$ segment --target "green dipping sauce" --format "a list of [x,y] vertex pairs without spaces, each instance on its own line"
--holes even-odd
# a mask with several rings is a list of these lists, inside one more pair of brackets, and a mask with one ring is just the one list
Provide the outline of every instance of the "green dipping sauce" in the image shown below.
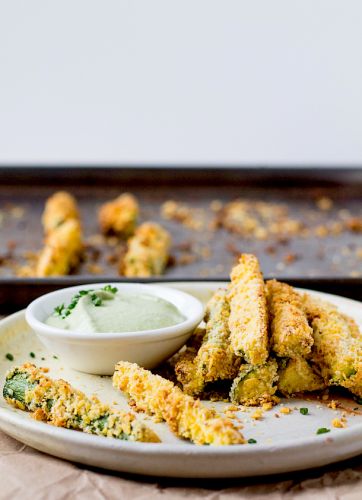
[[73,297],[71,303],[67,306],[61,305],[57,307],[52,315],[44,322],[48,325],[67,330],[83,333],[136,332],[163,328],[184,322],[185,318],[173,304],[159,297],[150,294],[136,293],[122,293],[108,285],[102,289],[94,290],[83,290]]

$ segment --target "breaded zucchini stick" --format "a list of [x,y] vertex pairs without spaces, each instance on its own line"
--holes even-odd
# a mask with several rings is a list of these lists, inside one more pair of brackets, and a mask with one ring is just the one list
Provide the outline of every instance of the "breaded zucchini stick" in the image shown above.
[[193,367],[193,361],[202,342],[202,340],[205,335],[205,329],[199,326],[193,333],[185,345],[175,354],[164,363],[157,367],[157,368],[154,372],[163,377],[174,382],[179,382],[183,385],[189,378],[189,374]]
[[102,232],[106,234],[111,233],[124,237],[128,237],[134,233],[135,227],[139,213],[139,206],[137,200],[132,194],[124,193],[115,199],[102,205],[100,208],[98,215],[99,224]]
[[120,269],[121,273],[128,277],[148,277],[154,275],[158,275],[162,274],[167,264],[169,257],[169,250],[171,243],[171,237],[169,233],[157,223],[147,222],[141,225],[137,228],[134,236],[128,240],[128,250],[121,262]]
[[206,324],[206,334],[200,348],[195,361],[199,372],[201,373],[205,383],[212,382],[218,380],[234,378],[238,372],[240,364],[240,358],[234,354],[230,346],[230,332],[228,323],[230,315],[230,309],[226,290],[218,290],[211,299],[207,305],[205,318]]
[[310,353],[313,342],[313,331],[308,322],[300,296],[292,287],[284,283],[273,280],[266,282],[267,300],[269,309],[269,313],[271,336],[271,347],[278,356],[292,358],[300,356],[305,357]]
[[79,213],[76,200],[70,193],[63,191],[57,192],[47,199],[42,217],[42,222],[45,235],[47,235],[58,228],[61,224],[70,219],[74,219],[80,221]]
[[303,295],[303,301],[309,321],[313,329],[314,337],[314,343],[311,355],[311,359],[318,367],[324,380],[327,385],[338,385],[346,388],[356,395],[362,397],[362,336],[356,323],[349,317],[339,312],[335,306],[327,302],[315,298],[307,294]]
[[178,381],[182,383],[185,392],[192,395],[199,394],[204,388],[206,384],[218,380],[232,379],[237,375],[240,364],[240,357],[237,357],[231,349],[229,340],[230,334],[228,323],[230,311],[226,290],[219,289],[213,296],[206,307],[205,322],[206,320],[206,334],[198,351],[196,356],[192,357],[192,352],[186,353],[184,358],[177,363],[175,369]]
[[266,362],[268,355],[268,324],[267,309],[264,283],[257,258],[251,254],[241,254],[238,265],[234,267],[231,273],[231,282],[229,290],[230,312],[229,322],[231,347],[236,355],[244,357],[247,362],[253,365],[260,365]]
[[[188,353],[192,353],[193,357],[195,357],[197,353],[200,348],[204,338],[206,334],[205,328],[198,326],[195,330],[184,346],[177,353],[171,357],[168,361],[174,368],[178,361],[183,358]],[[185,357],[190,357],[188,355]]]
[[278,389],[283,395],[288,396],[298,393],[305,392],[311,392],[319,390],[323,390],[326,386],[322,378],[314,372],[308,361],[301,357],[299,357],[292,359],[281,359],[279,364],[280,368],[278,372],[279,377],[278,384]]
[[118,362],[113,378],[114,387],[127,393],[131,398],[138,409],[166,421],[172,431],[178,436],[192,441],[197,444],[224,445],[244,443],[244,438],[231,419],[221,417],[215,411],[204,406],[199,400],[195,400],[190,396],[186,395],[171,382],[140,367],[136,364],[125,362]]
[[230,392],[230,398],[233,403],[238,404],[242,404],[248,406],[257,406],[269,402],[276,402],[275,393],[277,389],[276,383],[278,379],[277,371],[278,367],[277,363],[273,358],[262,365],[254,365],[246,364],[241,366],[238,376],[234,380]]
[[55,230],[48,234],[45,241],[45,244],[39,256],[36,266],[36,276],[41,277],[50,276],[65,275],[69,273],[71,269],[79,263],[80,258],[83,248],[81,227],[79,221],[73,219],[69,219],[63,223]]
[[35,419],[47,422],[55,426],[78,430],[91,434],[133,441],[152,442],[160,442],[159,438],[153,431],[137,420],[135,416],[131,413],[113,409],[107,405],[103,404],[96,398],[89,399],[86,395],[63,380],[54,380],[44,375],[43,371],[29,363],[27,363],[8,372],[3,390],[3,396],[7,402],[23,410],[31,411]]

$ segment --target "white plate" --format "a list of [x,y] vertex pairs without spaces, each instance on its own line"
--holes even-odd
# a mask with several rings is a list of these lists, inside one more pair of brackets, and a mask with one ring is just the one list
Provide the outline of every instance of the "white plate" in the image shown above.
[[[139,416],[161,436],[162,444],[124,442],[54,427],[34,420],[25,412],[13,409],[0,396],[0,429],[24,443],[44,452],[66,459],[94,466],[132,473],[177,477],[237,477],[287,472],[325,465],[357,455],[362,452],[362,414],[348,416],[347,429],[332,428],[331,422],[333,418],[340,416],[341,410],[332,410],[317,401],[289,399],[284,401],[271,411],[265,412],[262,420],[254,421],[251,416],[255,409],[247,409],[237,415],[245,422],[243,432],[246,438],[254,438],[258,443],[220,447],[196,446],[178,439],[170,433],[165,424],[156,424],[150,418]],[[24,312],[19,312],[0,322],[0,385],[3,386],[6,371],[13,365],[29,361],[50,368],[50,376],[64,378],[89,395],[95,393],[104,401],[110,403],[118,402],[119,407],[127,408],[126,398],[112,389],[110,378],[88,375],[74,371],[62,365],[61,359],[54,359],[40,344],[25,322]],[[337,305],[343,311],[353,317],[362,325],[362,310],[361,303],[337,296],[313,292]],[[193,294],[205,302],[220,283],[201,283],[178,283],[169,285]],[[332,429],[328,434],[316,435],[316,430],[322,426]],[[288,415],[280,414],[280,405],[290,407],[293,412]],[[220,403],[206,403],[220,410],[229,405]],[[310,415],[305,416],[300,414],[299,407],[308,407]],[[11,362],[5,359],[6,352],[11,352],[15,359]],[[37,354],[35,360],[30,357],[29,352]],[[358,407],[351,400],[350,407]],[[280,418],[275,418],[274,413],[279,413]]]

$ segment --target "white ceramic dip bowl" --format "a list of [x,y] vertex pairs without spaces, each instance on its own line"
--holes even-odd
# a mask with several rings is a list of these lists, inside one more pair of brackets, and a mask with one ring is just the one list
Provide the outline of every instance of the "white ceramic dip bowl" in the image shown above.
[[[26,310],[26,321],[49,351],[59,356],[69,367],[83,372],[100,375],[113,375],[115,364],[120,360],[134,362],[145,368],[153,368],[176,352],[188,339],[203,317],[204,309],[200,301],[191,295],[174,289],[162,286],[132,283],[99,283],[76,286],[62,289],[44,295],[30,303]],[[83,333],[57,328],[44,323],[58,305],[70,303],[73,296],[81,290],[90,289],[98,290],[109,284],[117,288],[120,293],[147,294],[161,298],[173,304],[184,316],[185,320],[178,324],[157,329],[132,332],[112,333]]]

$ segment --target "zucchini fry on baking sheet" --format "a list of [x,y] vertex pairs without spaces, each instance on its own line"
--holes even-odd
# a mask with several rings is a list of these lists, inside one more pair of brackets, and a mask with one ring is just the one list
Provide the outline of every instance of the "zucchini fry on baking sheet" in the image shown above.
[[7,375],[3,391],[3,395],[7,402],[21,409],[30,411],[35,419],[50,423],[55,426],[78,430],[91,434],[131,441],[154,442],[160,442],[159,438],[153,431],[137,420],[133,413],[113,409],[107,405],[103,404],[95,397],[91,399],[81,392],[62,380],[54,380],[44,375],[44,371],[31,364],[27,363],[10,371]]
[[45,244],[38,258],[36,266],[36,276],[41,277],[67,275],[79,262],[83,248],[81,227],[79,221],[73,219],[69,219],[63,223],[56,229],[47,235],[45,240]]
[[162,274],[168,262],[169,256],[169,251],[171,243],[171,237],[169,233],[157,223],[149,222],[145,222],[136,229],[134,236],[128,240],[128,248],[125,256],[121,259],[120,268],[120,273],[128,277],[148,277],[154,275],[158,275]]
[[230,310],[226,290],[219,289],[213,296],[206,307],[205,319],[206,323],[206,334],[203,339],[200,348],[193,356],[191,351],[185,352],[184,356],[176,365],[175,369],[178,381],[182,384],[185,392],[192,395],[200,394],[208,383],[220,380],[225,380],[232,379],[237,375],[240,364],[240,357],[237,357],[231,349],[229,338],[230,334],[228,323]]
[[38,257],[35,269],[35,273],[38,277],[66,275],[75,267],[78,265],[83,249],[82,232],[76,200],[68,192],[57,192],[46,201],[45,209],[42,218],[45,235],[45,244]]
[[53,231],[66,221],[70,219],[74,219],[80,221],[79,213],[76,200],[69,192],[62,191],[57,192],[47,199],[42,217],[42,222],[45,234],[47,235]]
[[247,362],[253,365],[260,365],[266,362],[268,355],[268,325],[267,308],[264,282],[257,258],[251,254],[242,254],[239,260],[239,264],[232,269],[231,276],[231,281],[229,290],[230,312],[229,322],[231,347],[236,355],[244,357]]
[[278,402],[274,395],[277,389],[276,383],[278,379],[277,371],[278,367],[277,362],[272,359],[261,365],[254,365],[246,364],[241,366],[238,375],[234,380],[230,390],[230,398],[233,403],[238,404],[242,404],[248,406],[255,406],[270,402]]
[[356,323],[350,318],[338,311],[337,307],[327,302],[314,298],[307,294],[303,295],[303,301],[309,321],[313,329],[314,337],[314,343],[311,355],[311,360],[318,368],[324,380],[327,385],[339,385],[346,388],[356,395],[362,397],[362,336]]
[[102,205],[99,210],[98,215],[99,224],[102,232],[106,234],[112,233],[122,237],[128,237],[134,233],[139,213],[139,206],[137,200],[132,194],[124,193],[115,199]]
[[185,394],[171,382],[140,367],[136,364],[127,362],[119,362],[116,366],[113,381],[114,387],[128,394],[138,410],[154,415],[161,420],[165,420],[173,432],[180,437],[191,440],[196,444],[226,445],[233,444],[241,444],[245,442],[242,435],[232,420],[218,415],[215,411],[204,406],[199,400],[195,400],[190,396]]
[[266,282],[267,300],[270,319],[271,343],[271,347],[278,356],[292,358],[299,356],[306,357],[310,353],[313,342],[313,331],[308,322],[300,296],[292,287],[284,283],[274,280]]
[[279,369],[278,374],[279,378],[278,383],[278,389],[283,395],[288,396],[303,392],[311,392],[325,389],[326,385],[323,380],[313,369],[306,359],[300,357],[292,359],[283,359],[279,360]]

